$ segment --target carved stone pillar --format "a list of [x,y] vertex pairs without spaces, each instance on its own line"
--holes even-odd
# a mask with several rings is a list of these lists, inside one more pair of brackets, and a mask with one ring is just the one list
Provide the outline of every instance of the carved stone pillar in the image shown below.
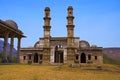
[[14,41],[14,37],[12,35],[11,39],[10,48],[10,61],[12,64],[13,60],[13,51]]
[[7,57],[7,52],[8,42],[8,38],[9,32],[5,32],[4,39],[4,44],[3,53],[3,57],[2,61],[3,63],[7,63],[8,62]]
[[21,62],[20,61],[20,47],[21,41],[21,37],[18,37],[18,41],[17,50],[18,51],[17,54],[17,63]]
[[33,65],[34,61],[34,57],[33,59],[34,56],[32,52],[31,59]]

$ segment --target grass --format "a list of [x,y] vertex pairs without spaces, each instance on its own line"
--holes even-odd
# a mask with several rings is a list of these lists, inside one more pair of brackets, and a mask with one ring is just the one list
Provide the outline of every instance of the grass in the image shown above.
[[[0,65],[0,80],[120,80],[120,66],[107,64],[102,65],[103,70],[88,70],[84,69],[89,67],[89,65],[85,66],[86,65],[82,65],[82,67],[78,68],[74,68],[68,67],[68,65],[61,66],[60,68],[57,66],[41,66],[25,65],[16,64],[14,65]],[[92,66],[90,67],[94,67],[96,66]]]
[[105,64],[100,65],[102,66],[102,70],[98,70],[96,69],[97,65],[90,65],[92,64],[85,65],[83,64],[79,66],[81,67],[76,68],[72,68],[68,66],[70,65],[64,65],[59,67],[57,66],[51,66],[35,65],[37,66],[33,65],[24,65],[20,64],[4,65],[0,65],[0,80],[120,80],[120,60],[114,60],[107,58],[104,54],[104,62]]

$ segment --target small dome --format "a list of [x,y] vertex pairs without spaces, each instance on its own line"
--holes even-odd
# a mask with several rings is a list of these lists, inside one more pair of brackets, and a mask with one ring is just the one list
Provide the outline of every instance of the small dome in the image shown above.
[[50,9],[51,8],[47,7],[46,6],[45,11],[50,11]]
[[91,47],[97,47],[97,45],[91,45]]
[[70,6],[68,8],[69,11],[70,9],[73,10],[73,8],[74,7]]
[[40,47],[39,46],[39,41],[37,41],[34,46],[36,48]]
[[89,43],[87,41],[83,40],[82,39],[79,43],[79,46],[83,48],[88,47],[90,47]]
[[6,20],[5,22],[11,26],[12,28],[17,29],[18,29],[18,27],[15,21],[11,20]]

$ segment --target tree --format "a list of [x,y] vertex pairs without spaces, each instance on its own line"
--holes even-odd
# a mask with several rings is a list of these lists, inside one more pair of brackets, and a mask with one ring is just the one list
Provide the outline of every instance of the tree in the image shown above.
[[0,53],[0,64],[2,61],[2,57],[3,53],[1,51]]
[[[4,53],[0,52],[0,63],[2,63],[2,60],[3,54]],[[13,58],[13,63],[16,63],[17,61],[17,57],[15,55]],[[7,54],[7,61],[10,62],[10,54]]]

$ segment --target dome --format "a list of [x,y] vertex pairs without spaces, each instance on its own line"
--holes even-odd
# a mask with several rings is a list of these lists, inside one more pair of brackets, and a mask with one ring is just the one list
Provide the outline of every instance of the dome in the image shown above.
[[79,46],[83,48],[88,47],[90,47],[89,43],[87,41],[83,40],[82,39],[79,43]]
[[15,21],[11,20],[6,20],[5,22],[11,26],[12,28],[17,29],[18,29],[18,27]]
[[73,8],[74,7],[70,6],[68,7],[68,11],[69,9],[73,10]]
[[50,9],[51,8],[47,7],[46,6],[45,11],[50,11]]
[[39,41],[37,41],[34,46],[36,48],[40,47],[39,46]]
[[91,45],[91,47],[97,47],[97,45]]

